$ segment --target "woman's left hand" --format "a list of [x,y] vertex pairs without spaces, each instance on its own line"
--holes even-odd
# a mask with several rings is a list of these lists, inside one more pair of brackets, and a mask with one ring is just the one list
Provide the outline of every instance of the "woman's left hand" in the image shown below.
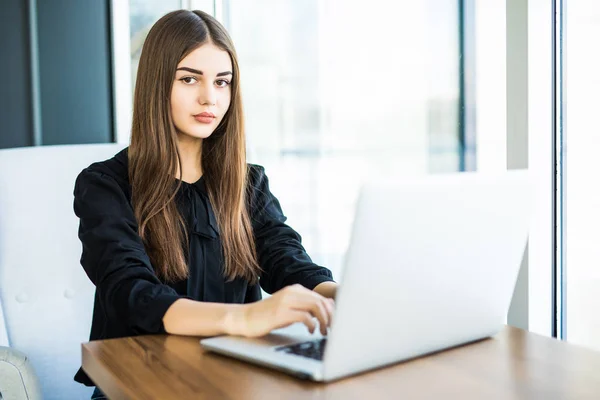
[[335,299],[337,292],[338,284],[334,282],[328,281],[327,282],[323,282],[316,286],[313,290],[314,291],[325,297]]

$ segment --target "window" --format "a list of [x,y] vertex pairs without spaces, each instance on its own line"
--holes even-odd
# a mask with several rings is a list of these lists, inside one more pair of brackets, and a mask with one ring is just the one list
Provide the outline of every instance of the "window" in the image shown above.
[[597,112],[599,104],[596,94],[600,91],[600,51],[593,40],[600,35],[600,3],[592,0],[573,0],[568,3],[568,8],[561,8],[564,14],[562,70],[564,80],[561,110],[562,133],[558,145],[563,157],[558,160],[564,168],[560,171],[558,189],[560,194],[558,205],[559,218],[562,217],[558,234],[562,239],[563,315],[563,338],[574,343],[600,349],[600,318],[598,311],[600,300],[598,289],[600,285],[600,245],[600,234],[598,228],[600,224],[600,187],[595,159],[600,145],[597,124]]
[[[435,0],[397,3],[388,1],[294,0],[148,1],[130,0],[131,78],[133,83],[143,39],[151,25],[166,12],[179,8],[200,8],[216,16],[230,32],[240,59],[243,100],[246,114],[249,161],[264,165],[271,181],[271,189],[280,200],[289,224],[303,236],[303,243],[315,261],[330,268],[338,280],[352,225],[354,209],[361,181],[382,174],[408,175],[459,171],[470,168],[464,164],[467,157],[475,159],[473,141],[466,140],[464,88],[466,75],[462,75],[465,59],[461,59],[462,2],[454,0]],[[121,141],[128,142],[128,134],[123,134]]]
[[402,7],[384,0],[361,1],[229,0],[228,29],[234,41],[240,60],[250,159],[265,166],[271,182],[271,189],[279,198],[291,225],[302,234],[305,246],[316,262],[328,266],[339,279],[352,225],[354,209],[361,181],[380,174],[423,174],[431,172],[451,172],[460,170],[464,152],[460,145],[459,106],[460,97],[459,30],[459,9],[457,1],[435,1],[435,8],[426,2],[403,2]]

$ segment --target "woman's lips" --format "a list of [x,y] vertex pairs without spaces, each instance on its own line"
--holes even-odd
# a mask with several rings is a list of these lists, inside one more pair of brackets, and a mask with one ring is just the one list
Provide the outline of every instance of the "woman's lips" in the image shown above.
[[197,114],[199,115],[194,115],[194,119],[199,122],[201,123],[208,124],[213,122],[215,118],[214,116],[209,116],[201,114]]

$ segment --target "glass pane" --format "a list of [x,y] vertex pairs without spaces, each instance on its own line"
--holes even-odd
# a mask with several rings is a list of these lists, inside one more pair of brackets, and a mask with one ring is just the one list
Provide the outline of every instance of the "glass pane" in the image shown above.
[[200,10],[210,14],[214,16],[215,14],[215,0],[190,0],[190,9],[193,10]]
[[144,41],[153,24],[165,14],[171,11],[176,10],[181,8],[181,0],[129,0],[130,12],[130,26],[131,60],[131,72],[132,92],[135,84],[137,69]]
[[459,95],[459,23],[458,2],[454,0],[437,0],[429,2],[402,1],[402,12],[398,13],[398,4],[386,0],[358,1],[312,0],[228,0],[228,26],[240,58],[242,86],[247,123],[249,160],[264,165],[270,178],[273,192],[280,199],[289,224],[302,234],[306,248],[316,261],[332,269],[338,280],[352,225],[354,208],[361,180],[381,174],[408,175],[458,171],[460,164],[458,113]]
[[565,251],[566,284],[566,337],[568,341],[595,348],[600,350],[600,293],[598,289],[600,285],[600,233],[598,229],[600,225],[600,185],[595,162],[600,144],[597,125],[597,117],[600,106],[597,95],[600,90],[600,49],[597,45],[597,39],[600,35],[600,3],[595,0],[570,0],[566,12],[565,55],[563,61],[567,88],[563,98],[566,113],[564,123],[566,138],[562,145],[566,158],[566,173],[563,187],[565,199],[563,206],[565,242],[563,250]]

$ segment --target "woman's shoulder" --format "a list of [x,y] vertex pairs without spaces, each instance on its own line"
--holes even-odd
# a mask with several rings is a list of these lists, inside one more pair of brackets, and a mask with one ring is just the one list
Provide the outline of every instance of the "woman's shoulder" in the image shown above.
[[247,163],[248,179],[248,184],[253,187],[257,187],[266,178],[265,169],[262,165]]
[[248,164],[249,207],[255,221],[263,220],[257,215],[267,215],[272,218],[275,218],[283,222],[287,219],[283,216],[279,202],[277,198],[270,191],[268,178],[263,166],[255,164]]
[[259,197],[270,193],[270,188],[269,179],[266,172],[265,168],[261,165],[248,163],[248,174],[247,185],[251,192],[253,197]]
[[81,171],[77,178],[76,183],[77,186],[85,185],[98,179],[107,179],[112,180],[120,186],[123,191],[127,193],[130,191],[128,173],[128,157],[127,152],[128,148],[125,148],[109,159],[92,163],[91,165]]
[[261,203],[261,198],[263,198],[266,193],[264,192],[268,191],[268,181],[265,173],[265,169],[262,165],[248,163],[247,166],[247,193],[249,196],[250,204],[251,208],[255,208],[259,204]]

